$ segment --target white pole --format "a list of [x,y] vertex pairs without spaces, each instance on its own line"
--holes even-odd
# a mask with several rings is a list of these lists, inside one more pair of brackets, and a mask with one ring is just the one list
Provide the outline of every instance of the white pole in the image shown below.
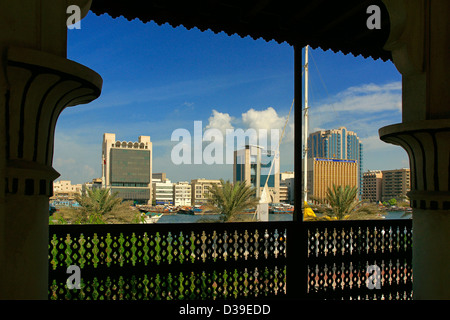
[[304,185],[303,183],[304,188],[303,192],[304,198],[304,202],[308,201],[307,200],[307,184],[308,180],[307,178],[308,174],[307,165],[307,155],[308,149],[307,145],[308,135],[308,83],[309,79],[308,74],[308,46],[309,48],[308,44],[305,48],[305,67],[304,65],[305,71],[305,102],[304,125],[304,176],[303,174],[304,180]]

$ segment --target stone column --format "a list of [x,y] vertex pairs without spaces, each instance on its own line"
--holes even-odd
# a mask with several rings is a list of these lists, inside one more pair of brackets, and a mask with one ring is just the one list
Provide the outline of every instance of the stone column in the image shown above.
[[[66,10],[68,4],[64,1],[38,0],[14,1],[10,0],[0,4],[0,157],[0,299],[47,299],[49,286],[48,281],[48,246],[49,198],[53,190],[52,183],[59,175],[52,167],[55,125],[59,115],[64,108],[92,101],[100,95],[102,83],[101,77],[91,70],[66,58],[67,15]],[[89,7],[89,1],[74,1],[70,4],[78,4],[85,15]]]
[[403,147],[409,155],[411,174],[411,191],[409,195],[413,212],[413,291],[414,299],[450,299],[450,202],[450,62],[449,58],[450,46],[450,26],[448,19],[450,4],[449,0],[383,0],[390,14],[391,34],[384,48],[392,52],[393,62],[402,75],[403,94],[402,103],[402,123],[384,127],[379,130],[380,137],[383,141]]

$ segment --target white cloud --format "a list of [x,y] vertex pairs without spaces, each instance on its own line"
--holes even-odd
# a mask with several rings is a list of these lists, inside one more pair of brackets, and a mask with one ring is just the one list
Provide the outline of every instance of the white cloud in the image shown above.
[[379,92],[402,91],[402,83],[399,81],[395,81],[397,82],[393,82],[382,85],[373,84],[373,83],[350,87],[345,90],[340,94],[342,95],[366,94],[372,93]]
[[309,110],[313,112],[316,110],[323,113],[328,111],[345,112],[365,113],[370,112],[375,112],[388,111],[392,110],[397,111],[401,102],[401,93],[397,94],[390,92],[379,92],[363,95],[352,95],[338,96],[336,100],[330,104],[319,105],[316,108],[312,107]]
[[393,82],[382,85],[370,84],[364,84],[360,86],[351,87],[331,97],[329,102],[321,104],[310,103],[309,114],[309,132],[317,131],[320,129],[330,129],[344,126],[348,129],[356,132],[361,137],[368,137],[378,133],[379,128],[386,125],[401,122],[401,110],[402,102],[400,82]]
[[194,102],[187,102],[187,101],[183,103],[183,106],[189,107],[193,107],[194,106]]
[[233,122],[233,117],[232,117],[227,113],[222,113],[216,110],[212,110],[212,115],[213,116],[209,117],[209,121],[208,125],[206,125],[205,129],[216,129],[220,130],[225,135],[226,129],[233,129],[232,120]]
[[294,121],[291,117],[291,120],[290,118],[286,127],[282,142],[282,143],[293,142],[294,142],[295,134],[295,126]]
[[312,105],[309,110],[313,113],[316,109],[319,112],[333,111],[364,113],[387,111],[390,110],[397,111],[401,102],[401,82],[392,82],[384,85],[366,84],[359,86],[351,87],[339,93],[332,98],[333,102],[316,106]]
[[242,114],[242,120],[244,124],[248,126],[248,128],[252,128],[257,130],[260,129],[268,129],[266,130],[275,129],[279,129],[281,130],[284,126],[286,119],[285,117],[279,116],[275,109],[272,107],[268,107],[267,109],[259,111],[252,108],[246,112]]

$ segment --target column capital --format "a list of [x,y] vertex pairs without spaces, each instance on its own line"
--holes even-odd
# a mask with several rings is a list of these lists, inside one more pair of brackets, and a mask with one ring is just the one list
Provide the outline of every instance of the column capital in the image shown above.
[[57,119],[64,108],[90,102],[100,95],[102,84],[102,80],[100,76],[89,68],[62,57],[36,50],[17,47],[8,47],[6,53],[5,77],[6,83],[4,109],[5,122],[6,194],[44,195],[48,196],[52,195],[51,184],[59,175],[52,167],[55,128]]
[[392,52],[393,61],[398,70],[402,75],[402,123],[380,128],[379,133],[381,140],[403,147],[408,154],[410,160],[411,178],[411,189],[410,196],[412,207],[421,209],[446,210],[450,209],[450,185],[449,174],[450,152],[450,90],[450,63],[447,55],[450,50],[450,25],[448,21],[448,13],[450,9],[450,0],[383,0],[390,16],[391,33],[384,48]]
[[450,153],[450,119],[441,119],[397,124],[384,127],[378,130],[381,140],[392,144],[401,146],[408,154],[410,162],[411,174],[411,190],[408,195],[411,201],[411,207],[416,208],[434,210],[450,210],[450,177],[449,173]]

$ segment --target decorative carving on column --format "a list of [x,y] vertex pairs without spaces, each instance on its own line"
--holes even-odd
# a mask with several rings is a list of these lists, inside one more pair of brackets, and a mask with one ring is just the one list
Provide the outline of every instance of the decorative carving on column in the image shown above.
[[392,125],[380,129],[379,133],[382,140],[403,147],[408,154],[410,160],[411,178],[411,190],[408,195],[411,201],[411,207],[415,208],[431,210],[450,210],[450,178],[449,174],[450,154],[450,120],[443,119],[441,120],[431,120]]
[[48,295],[48,217],[49,197],[53,191],[53,182],[59,175],[52,167],[55,128],[57,119],[64,108],[92,101],[100,95],[102,83],[101,77],[93,71],[77,63],[66,59],[68,5],[78,5],[81,12],[80,19],[88,13],[91,0],[18,0],[0,1],[0,202],[0,298],[15,299],[46,299]]
[[102,83],[101,77],[93,71],[79,64],[61,57],[35,50],[15,47],[11,47],[7,49],[6,64],[6,75],[8,86],[5,96],[6,160],[5,194],[38,195],[52,196],[52,183],[59,175],[52,167],[55,128],[57,119],[64,108],[90,102],[100,95]]
[[383,0],[390,14],[391,28],[390,36],[384,48],[392,52],[393,60],[396,67],[402,75],[402,123],[385,127],[379,130],[380,137],[383,141],[403,147],[409,155],[411,174],[411,190],[409,194],[412,208],[432,210],[450,210],[450,179],[449,175],[450,157],[450,114],[448,89],[450,85],[450,74],[448,58],[450,34],[447,15],[450,8],[449,1],[445,0],[428,1],[424,0]]

